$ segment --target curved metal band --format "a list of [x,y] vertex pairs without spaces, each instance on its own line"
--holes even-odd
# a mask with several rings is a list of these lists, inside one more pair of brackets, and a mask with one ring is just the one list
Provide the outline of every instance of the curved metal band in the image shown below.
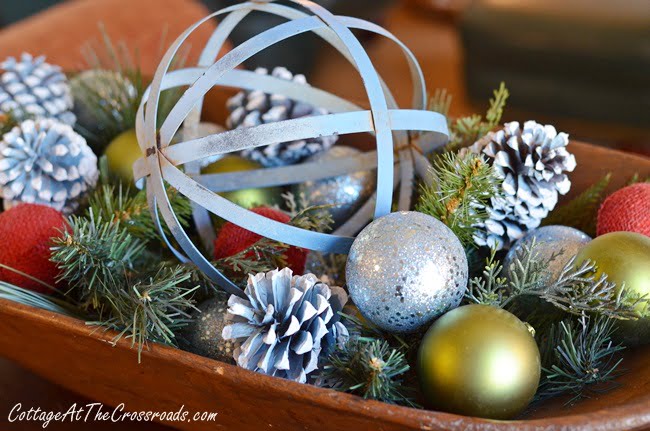
[[[399,207],[408,206],[414,169],[411,151],[404,144],[409,140],[405,130],[428,130],[436,132],[436,137],[442,144],[448,134],[444,117],[430,112],[399,110],[390,91],[375,70],[367,54],[349,28],[359,28],[377,33],[394,40],[406,55],[414,82],[414,106],[425,108],[426,92],[421,71],[412,53],[390,33],[380,27],[355,18],[337,17],[309,0],[291,0],[311,11],[315,16],[271,2],[250,2],[230,7],[214,13],[190,27],[176,39],[163,58],[137,114],[137,136],[146,158],[135,163],[139,176],[147,176],[147,190],[152,214],[161,232],[159,214],[163,218],[181,247],[204,272],[229,292],[241,295],[241,291],[214,268],[193,244],[176,219],[165,191],[164,180],[202,207],[251,231],[289,244],[322,251],[346,252],[353,240],[348,236],[322,234],[303,230],[267,219],[244,209],[215,194],[199,182],[218,190],[240,184],[242,175],[225,174],[210,176],[200,176],[194,163],[211,152],[219,154],[236,150],[232,140],[227,146],[214,135],[168,146],[183,121],[189,129],[198,123],[204,96],[213,85],[220,85],[278,93],[324,107],[334,113],[326,118],[313,117],[307,122],[292,120],[283,123],[284,133],[281,139],[279,130],[254,128],[242,133],[225,136],[234,139],[251,138],[252,146],[269,145],[275,135],[280,142],[290,141],[286,131],[310,138],[316,132],[340,133],[334,125],[345,121],[346,130],[376,133],[378,152],[366,154],[362,166],[353,157],[337,163],[347,163],[350,168],[378,164],[378,198],[376,206],[371,198],[336,234],[340,234],[353,225],[361,226],[375,208],[375,217],[389,213],[394,186],[401,183]],[[287,82],[234,69],[245,59],[280,40],[309,31],[314,32],[329,42],[346,57],[361,74],[370,102],[370,111],[364,111],[357,106],[324,91]],[[261,10],[293,20],[259,34],[240,45],[211,65],[232,29],[252,10]],[[171,60],[185,40],[196,28],[209,19],[230,12],[213,34],[201,54],[198,68],[168,72]],[[188,88],[156,134],[157,107],[161,89],[190,84]],[[260,175],[249,176],[255,184],[287,182],[288,171],[267,169],[263,180]],[[392,131],[399,142],[400,176],[394,175],[393,144]],[[308,166],[292,166],[293,173],[301,177],[314,177]],[[415,171],[421,171],[428,162],[414,151]],[[195,177],[186,176],[174,165],[185,164]],[[339,172],[332,164],[324,175]],[[187,259],[174,249],[180,259]]]

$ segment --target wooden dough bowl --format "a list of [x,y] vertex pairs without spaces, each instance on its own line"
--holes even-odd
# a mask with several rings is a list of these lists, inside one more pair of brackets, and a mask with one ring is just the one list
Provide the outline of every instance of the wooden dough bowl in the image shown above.
[[[216,422],[177,422],[169,425],[186,430],[206,430],[211,429],[248,430],[272,429],[285,430],[494,430],[622,430],[650,428],[650,346],[627,352],[624,367],[629,371],[620,379],[621,387],[611,392],[584,400],[571,407],[564,406],[566,399],[554,399],[531,409],[524,416],[513,421],[493,421],[444,413],[393,406],[329,390],[269,377],[161,345],[153,345],[143,353],[141,365],[127,340],[112,347],[108,342],[114,336],[84,325],[81,321],[3,300],[0,304],[0,354],[52,381],[92,399],[114,406],[124,402],[131,411],[177,411],[183,404],[189,412],[219,412]],[[650,159],[645,158],[574,142],[570,145],[578,160],[578,167],[572,175],[574,196],[608,172],[614,173],[612,187],[620,187],[636,172],[646,176],[650,175]]]

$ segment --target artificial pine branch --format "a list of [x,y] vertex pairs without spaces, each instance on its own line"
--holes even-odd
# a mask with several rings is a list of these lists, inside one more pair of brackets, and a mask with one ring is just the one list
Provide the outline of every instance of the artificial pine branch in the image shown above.
[[650,183],[650,176],[643,178],[637,173],[635,173],[626,184],[626,186],[633,185],[639,183]]
[[320,232],[326,232],[330,231],[333,224],[333,219],[328,209],[336,205],[311,205],[306,197],[304,193],[299,194],[298,201],[293,193],[290,192],[282,194],[286,207],[291,218],[289,224],[302,229]]
[[618,289],[615,283],[609,282],[604,274],[597,278],[594,275],[598,269],[593,262],[586,261],[576,266],[574,257],[567,263],[557,280],[551,279],[547,269],[550,263],[560,255],[561,251],[545,259],[541,259],[536,249],[537,244],[534,240],[529,243],[525,243],[518,252],[508,270],[509,278],[501,277],[503,266],[494,259],[494,252],[487,261],[483,275],[470,280],[466,298],[469,302],[486,304],[508,309],[512,312],[518,301],[525,297],[537,297],[563,311],[575,315],[593,314],[623,320],[639,318],[635,308],[643,299],[626,293],[625,289]]
[[[455,119],[456,120],[449,120],[450,141],[446,148],[446,151],[454,151],[471,145],[499,124],[510,93],[503,82],[501,82],[499,88],[495,90],[485,117],[476,114]],[[446,90],[437,90],[432,98],[430,99],[429,106],[431,110],[447,115],[451,102],[451,96],[447,94]]]
[[145,243],[129,234],[118,222],[96,218],[91,210],[88,218],[73,216],[70,220],[70,229],[63,232],[62,237],[53,239],[51,259],[60,270],[59,280],[66,282],[84,307],[103,313],[107,297],[124,288],[129,271],[134,271],[145,250]]
[[60,314],[79,318],[80,314],[78,309],[68,301],[61,299],[49,294],[43,294],[27,289],[22,288],[2,281],[0,281],[0,299],[6,299],[18,303],[42,309]]
[[592,317],[582,316],[579,318],[567,319],[553,325],[545,336],[540,337],[539,343],[542,360],[542,377],[536,399],[542,399],[566,393],[574,395],[567,403],[572,403],[592,393],[602,393],[619,386],[614,380],[621,374],[620,367],[622,360],[618,354],[624,347],[612,343],[611,336],[615,329],[614,321],[605,317]]
[[330,354],[321,374],[319,384],[340,391],[352,393],[368,399],[372,399],[394,404],[417,406],[410,395],[410,390],[403,383],[404,374],[410,369],[403,352],[390,346],[387,341],[378,339],[353,338]]
[[496,258],[496,249],[492,248],[490,256],[486,260],[485,266],[481,276],[478,276],[471,279],[465,296],[466,300],[472,303],[488,305],[500,307],[508,295],[508,279],[502,276],[503,266]]
[[580,230],[593,237],[596,235],[596,222],[598,209],[604,197],[604,192],[611,180],[611,172],[606,175],[568,203],[559,207],[550,213],[542,222],[542,226],[555,225],[560,225],[569,226]]
[[120,331],[113,339],[114,344],[124,337],[132,339],[132,347],[137,345],[139,361],[142,352],[148,341],[152,341],[175,346],[175,333],[183,328],[192,320],[189,312],[193,307],[192,295],[200,286],[188,287],[186,283],[191,277],[190,273],[182,266],[172,267],[162,264],[158,269],[156,273],[147,277],[141,278],[128,276],[124,288],[113,291],[106,295],[103,299],[111,304],[111,317],[88,323]]
[[[448,93],[446,89],[436,89],[433,96],[429,98],[428,108],[430,111],[437,112],[447,117],[448,117],[453,97]],[[448,124],[451,124],[450,120]]]
[[422,186],[420,200],[416,207],[417,211],[430,215],[440,220],[449,227],[466,247],[474,245],[473,236],[476,230],[474,226],[488,218],[485,208],[491,198],[495,196],[500,189],[499,180],[494,170],[481,155],[471,153],[463,154],[448,152],[436,157],[430,174],[433,179],[431,186]]
[[[100,169],[100,181],[96,188],[89,197],[87,215],[92,211],[95,216],[99,216],[104,220],[110,220],[114,222],[118,222],[134,237],[146,240],[156,240],[160,239],[158,230],[152,218],[147,199],[146,190],[141,190],[134,193],[131,188],[123,185],[120,179],[111,177],[108,171],[106,156],[100,158],[99,165]],[[182,227],[187,227],[191,217],[192,209],[190,201],[173,188],[167,186],[167,193],[173,210]],[[170,232],[166,224],[162,223],[165,235],[169,236]]]
[[226,274],[229,278],[240,282],[241,285],[245,285],[248,275],[271,271],[273,269],[286,267],[287,263],[286,251],[290,246],[267,238],[262,238],[245,249],[233,255],[217,260],[213,263],[217,268]]

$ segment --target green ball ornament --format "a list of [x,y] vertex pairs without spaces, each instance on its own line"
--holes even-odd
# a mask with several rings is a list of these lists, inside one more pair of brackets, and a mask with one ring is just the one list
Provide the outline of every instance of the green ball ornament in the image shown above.
[[523,411],[533,398],[538,388],[541,370],[540,354],[530,327],[505,310],[485,305],[467,305],[455,309],[444,315],[432,325],[422,340],[418,355],[418,376],[423,392],[434,408],[453,413],[493,419],[509,419]]
[[[272,206],[281,203],[282,199],[281,195],[282,191],[277,187],[271,187],[269,188],[261,188],[245,189],[221,193],[220,195],[233,202],[245,208],[249,208],[263,206]],[[262,164],[234,155],[228,155],[208,165],[200,171],[203,174],[216,174],[254,170],[263,168]]]
[[133,164],[142,156],[142,152],[139,146],[135,130],[129,130],[117,136],[108,146],[105,151],[105,155],[107,159],[108,167],[110,172],[118,176],[124,183],[129,184],[133,183]]
[[[603,273],[607,274],[609,280],[615,282],[619,288],[624,284],[627,292],[636,296],[650,298],[650,238],[639,233],[627,232],[612,232],[596,238],[583,247],[576,257],[576,266],[586,260],[593,261],[599,267],[595,276],[598,277]],[[636,307],[640,320],[623,321],[619,323],[619,330],[613,335],[628,345],[650,344],[650,304],[646,301],[641,301]]]

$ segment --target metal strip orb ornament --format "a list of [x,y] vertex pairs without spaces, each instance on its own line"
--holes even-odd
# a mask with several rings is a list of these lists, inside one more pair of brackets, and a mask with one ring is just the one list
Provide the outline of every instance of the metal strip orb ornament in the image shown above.
[[[388,31],[372,23],[351,17],[335,16],[317,4],[306,0],[291,0],[292,8],[268,0],[241,3],[215,12],[192,26],[177,38],[165,54],[143,99],[137,115],[136,130],[144,157],[134,164],[135,181],[145,177],[150,208],[155,222],[160,225],[162,218],[184,253],[174,249],[166,238],[167,243],[181,261],[194,263],[225,290],[241,296],[243,292],[211,265],[180,225],[172,210],[165,188],[165,182],[191,200],[194,206],[194,219],[205,249],[213,242],[214,232],[210,224],[209,212],[265,237],[307,249],[331,253],[348,253],[357,232],[370,220],[388,214],[391,210],[394,189],[399,188],[398,209],[409,210],[414,174],[426,179],[429,164],[422,154],[445,144],[448,138],[447,124],[444,115],[426,110],[426,90],[422,72],[412,53]],[[350,219],[331,234],[307,231],[260,216],[221,197],[217,193],[241,189],[296,184],[372,169],[378,174],[375,194]],[[368,97],[368,109],[322,90],[236,68],[246,60],[266,48],[289,38],[312,31],[340,52],[360,74]],[[275,93],[328,110],[331,114],[293,119],[223,132],[171,144],[180,128],[192,130],[199,121],[204,95],[215,86]],[[202,159],[272,144],[321,136],[369,133],[375,137],[377,150],[326,162],[307,162],[296,165],[250,171],[200,175],[200,164]],[[412,109],[399,109],[389,89],[375,69],[368,55],[351,29],[368,31],[393,40],[402,51],[410,67],[413,90]],[[170,71],[171,60],[192,33],[202,24],[216,16],[223,19],[207,43],[196,66]],[[285,22],[256,35],[217,59],[224,42],[240,21],[254,11],[286,18]],[[162,124],[155,124],[161,91],[189,85]],[[420,145],[415,141],[413,131],[429,132],[427,142]]]

